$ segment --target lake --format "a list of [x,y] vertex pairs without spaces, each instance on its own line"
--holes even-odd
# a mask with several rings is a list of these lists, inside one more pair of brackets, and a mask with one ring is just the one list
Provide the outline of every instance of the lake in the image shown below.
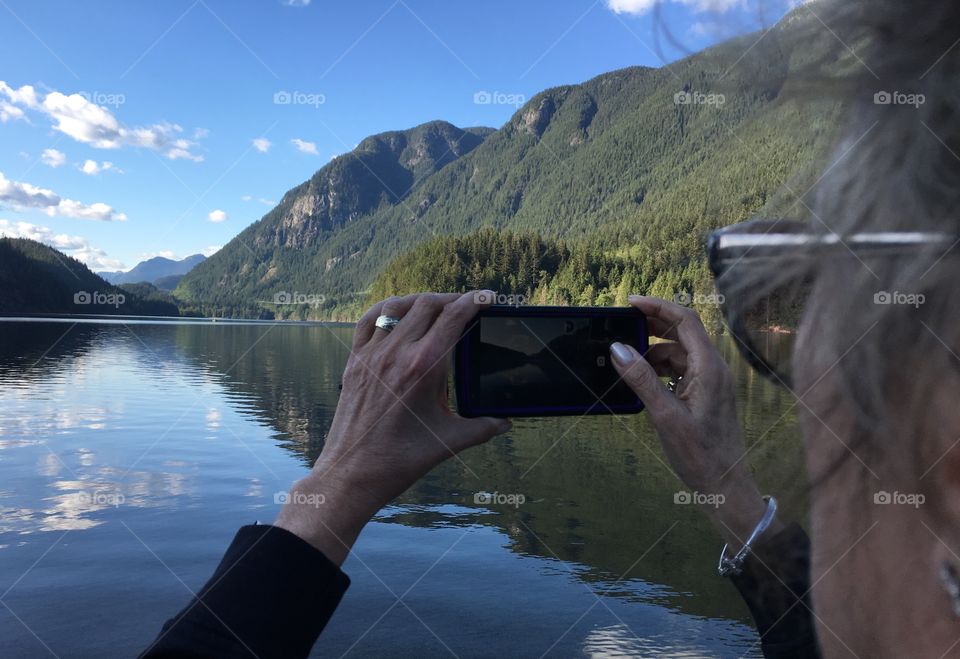
[[[314,325],[111,321],[20,321],[0,320],[0,626],[4,657],[101,657],[137,655],[210,575],[239,526],[258,520],[271,523],[278,510],[277,496],[306,473],[320,451],[337,402],[339,377],[348,355],[353,328]],[[640,416],[517,420],[511,432],[444,464],[381,513],[365,530],[344,566],[353,583],[313,653],[323,657],[759,656],[756,633],[735,589],[715,573],[721,542],[696,507],[674,502],[684,488],[667,467],[647,416]],[[717,339],[734,372],[750,456],[763,491],[785,496],[784,515],[804,515],[803,496],[787,498],[783,488],[801,481],[802,451],[791,397],[747,369],[728,340]]]

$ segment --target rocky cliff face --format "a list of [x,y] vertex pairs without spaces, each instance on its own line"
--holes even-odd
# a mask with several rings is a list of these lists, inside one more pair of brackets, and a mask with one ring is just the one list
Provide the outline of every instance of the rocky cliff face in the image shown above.
[[329,273],[361,257],[360,244],[333,253],[320,254],[331,237],[351,228],[355,221],[394,206],[403,206],[415,218],[428,210],[431,200],[411,197],[421,183],[441,169],[473,151],[494,131],[490,128],[459,128],[444,121],[435,121],[406,130],[386,132],[366,138],[351,152],[335,158],[306,181],[287,192],[278,205],[257,222],[248,227],[180,283],[176,294],[188,301],[217,299],[221,292],[235,288],[239,281],[251,282],[260,287],[316,271]]
[[461,129],[448,123],[436,121],[405,131],[394,131],[369,137],[362,141],[353,152],[338,157],[315,174],[310,180],[288,192],[274,211],[266,216],[256,232],[253,243],[261,247],[303,248],[315,245],[326,232],[339,229],[358,217],[373,212],[381,206],[401,203],[421,180],[471,151],[482,142],[491,129]]

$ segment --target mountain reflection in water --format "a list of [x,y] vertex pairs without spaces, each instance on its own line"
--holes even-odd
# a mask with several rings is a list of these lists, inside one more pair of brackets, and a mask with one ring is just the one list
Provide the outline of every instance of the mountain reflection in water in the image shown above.
[[[337,403],[339,378],[349,352],[353,328],[291,325],[24,322],[0,321],[0,459],[5,475],[0,491],[0,573],[10,610],[0,610],[0,632],[10,641],[11,657],[43,653],[38,637],[60,656],[134,654],[186,600],[206,579],[238,525],[275,517],[275,499],[317,459]],[[748,615],[732,587],[714,573],[720,542],[698,510],[674,503],[674,494],[684,489],[667,467],[646,415],[517,420],[512,432],[444,463],[379,515],[363,534],[345,568],[355,582],[317,647],[317,654],[460,656],[744,655],[758,652]],[[750,371],[737,357],[729,339],[717,339],[733,368],[750,457],[763,489],[785,495],[787,515],[802,515],[806,502],[783,491],[784,484],[802,482],[801,449],[790,397]]]

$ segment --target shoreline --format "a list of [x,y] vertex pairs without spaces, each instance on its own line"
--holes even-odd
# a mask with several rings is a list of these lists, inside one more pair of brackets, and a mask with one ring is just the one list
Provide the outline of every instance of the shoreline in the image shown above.
[[22,313],[0,312],[0,322],[102,322],[122,324],[127,322],[141,324],[179,324],[222,325],[277,325],[343,327],[354,327],[357,322],[341,321],[317,321],[244,319],[176,316],[149,316],[106,314],[90,314]]

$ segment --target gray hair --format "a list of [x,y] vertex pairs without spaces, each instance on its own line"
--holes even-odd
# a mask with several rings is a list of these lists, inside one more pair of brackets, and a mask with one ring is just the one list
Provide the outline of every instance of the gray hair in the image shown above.
[[[845,73],[828,76],[833,84],[822,87],[841,94],[845,112],[844,133],[812,201],[806,206],[812,231],[845,237],[871,231],[929,231],[960,235],[960,43],[960,3],[950,0],[859,0],[836,5],[816,3],[818,13],[830,9],[829,23],[852,55]],[[788,282],[810,277],[815,281],[804,319],[805,332],[818,339],[815,348],[843,386],[833,403],[853,412],[855,428],[852,448],[866,463],[916,480],[930,465],[930,446],[922,443],[923,419],[928,418],[932,391],[943,384],[944,374],[959,371],[960,327],[956,321],[960,300],[956,244],[950,251],[942,247],[905,256],[815,255],[789,263],[780,263],[739,286],[742,291],[762,294]],[[881,291],[923,295],[922,305],[876,304],[875,295]],[[909,414],[918,436],[890,437],[892,414]],[[886,103],[894,93],[915,95],[913,104]]]

